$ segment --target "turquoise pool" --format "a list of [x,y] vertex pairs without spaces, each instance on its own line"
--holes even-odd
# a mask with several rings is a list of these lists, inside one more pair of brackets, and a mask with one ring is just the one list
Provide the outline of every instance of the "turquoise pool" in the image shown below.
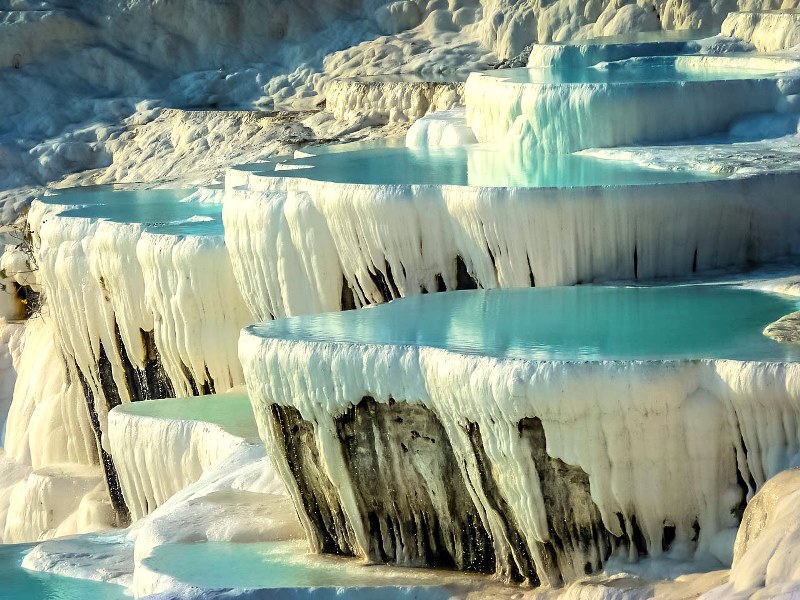
[[416,296],[363,310],[288,318],[250,327],[251,332],[267,338],[372,344],[429,346],[464,353],[528,359],[582,361],[623,360],[734,359],[768,361],[800,360],[800,346],[781,344],[761,334],[765,326],[798,308],[800,300],[733,286],[717,285],[691,285],[659,287],[611,287],[589,286],[457,292]]
[[333,150],[310,147],[309,152],[317,152],[316,156],[288,160],[284,163],[302,168],[275,171],[265,170],[260,174],[288,178],[304,178],[312,180],[350,184],[385,185],[443,185],[497,187],[552,187],[563,188],[593,186],[639,185],[694,182],[721,178],[713,174],[649,169],[620,161],[610,161],[574,154],[533,154],[517,153],[489,145],[478,144],[449,148],[410,148],[391,142],[387,143],[372,143]]
[[0,599],[17,600],[121,600],[131,598],[124,594],[124,588],[116,585],[37,572],[27,570],[21,567],[22,558],[31,549],[32,545],[0,545]]
[[146,230],[156,233],[181,235],[218,235],[222,233],[221,204],[199,202],[194,199],[196,190],[189,188],[161,189],[122,189],[112,186],[94,186],[56,190],[50,195],[39,198],[44,203],[76,206],[60,214],[64,216],[103,219],[121,223],[137,223],[146,225]]
[[751,68],[746,61],[739,65],[723,61],[716,64],[712,62],[695,64],[678,61],[676,56],[647,56],[603,63],[594,66],[552,69],[544,68],[519,68],[481,72],[483,76],[494,77],[517,83],[550,85],[555,84],[631,84],[704,82],[727,80],[762,79],[775,77],[778,73],[774,70]]
[[343,588],[347,588],[347,597],[367,598],[422,598],[436,600],[449,598],[453,593],[442,586],[452,583],[469,581],[470,576],[431,570],[394,568],[377,565],[366,566],[356,560],[326,555],[309,555],[304,541],[285,541],[281,542],[247,543],[211,542],[192,544],[172,544],[158,547],[151,556],[144,560],[144,565],[153,571],[169,575],[182,583],[206,589],[243,588],[247,589],[284,590],[287,595],[292,595],[291,588],[313,588],[305,593],[314,597],[341,597]]
[[249,440],[260,442],[248,394],[227,394],[211,395],[188,398],[175,398],[129,403],[118,406],[113,410],[132,415],[177,420],[203,421],[215,424],[233,435]]

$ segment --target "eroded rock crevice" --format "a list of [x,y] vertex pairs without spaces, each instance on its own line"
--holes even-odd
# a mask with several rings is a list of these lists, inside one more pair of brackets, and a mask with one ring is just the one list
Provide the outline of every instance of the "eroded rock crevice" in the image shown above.
[[411,566],[434,566],[481,572],[493,572],[495,567],[491,538],[466,487],[455,455],[442,425],[434,413],[422,405],[403,402],[378,403],[371,397],[365,397],[334,421],[358,506],[358,510],[369,537],[368,555],[371,560]]
[[273,404],[270,408],[272,434],[277,441],[283,454],[275,459],[285,461],[298,489],[300,506],[296,506],[297,510],[305,513],[312,526],[310,544],[317,552],[355,556],[357,547],[354,534],[345,516],[337,490],[326,474],[317,447],[314,425],[302,417],[296,408]]
[[[522,466],[537,477],[546,516],[546,539],[536,540],[521,525],[513,500],[506,497],[477,422],[468,422],[461,426],[464,436],[457,441],[449,439],[448,431],[435,411],[421,404],[390,399],[382,403],[367,395],[333,420],[333,439],[341,453],[344,470],[325,463],[317,425],[304,419],[296,408],[272,404],[270,411],[272,434],[278,442],[279,456],[299,493],[298,510],[304,512],[312,526],[313,545],[321,552],[349,555],[365,554],[370,561],[416,567],[434,567],[497,574],[502,580],[526,584],[557,586],[601,570],[615,548],[637,547],[635,532],[618,538],[609,532],[591,495],[589,477],[582,469],[548,455],[543,424],[538,418],[524,418],[518,424],[518,442],[531,462]],[[353,531],[362,531],[368,545],[361,549]]]

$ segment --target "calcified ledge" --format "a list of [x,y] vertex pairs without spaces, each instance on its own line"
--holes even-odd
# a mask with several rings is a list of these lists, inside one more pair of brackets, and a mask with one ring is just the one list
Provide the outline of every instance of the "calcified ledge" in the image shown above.
[[259,442],[249,403],[246,394],[224,394],[123,404],[111,410],[108,416],[108,445],[119,479],[122,493],[134,521],[141,519],[163,504],[172,496],[198,480],[204,472],[238,450]]
[[97,188],[83,190],[70,190],[69,203],[58,204],[52,199],[34,201],[28,216],[38,268],[38,275],[46,297],[46,309],[52,317],[58,347],[66,365],[69,380],[80,384],[112,501],[122,523],[130,516],[108,448],[108,412],[116,406],[132,401],[219,392],[244,383],[235,351],[237,330],[252,320],[237,290],[221,230],[215,235],[180,235],[152,233],[144,222],[115,222],[107,217],[77,217],[68,210],[93,204],[90,195],[82,202],[82,194],[97,193]]
[[240,341],[240,355],[260,432],[294,501],[313,549],[407,566],[435,566],[494,573],[504,580],[557,585],[600,570],[612,553],[633,559],[640,556],[710,557],[731,540],[746,500],[770,477],[788,466],[800,448],[800,365],[794,362],[713,359],[601,361],[531,360],[472,355],[440,348],[271,338],[268,326],[245,328]]
[[402,122],[415,120],[430,112],[450,109],[463,103],[464,85],[463,81],[428,81],[410,76],[388,76],[383,77],[349,78],[335,79],[328,83],[325,89],[326,111],[332,113],[338,120],[349,121],[366,118],[376,122]]
[[800,185],[800,173],[723,178],[682,183],[561,188],[486,187],[453,185],[376,185],[318,181],[304,176],[285,176],[266,163],[259,170],[232,169],[227,172],[223,215],[225,234],[235,276],[247,305],[258,320],[362,306],[425,292],[478,288],[543,287],[591,282],[677,277],[723,268],[746,270],[762,264],[789,260],[800,251],[800,197],[794,192]]
[[[597,73],[594,68],[567,71],[563,82],[560,72],[550,77],[546,71],[518,69],[471,74],[465,86],[466,118],[480,142],[503,142],[530,149],[539,148],[550,153],[568,153],[584,149],[648,143],[660,143],[703,136],[727,130],[736,119],[754,113],[775,111],[787,106],[787,97],[798,93],[800,82],[797,61],[771,57],[676,56],[672,57],[640,57],[609,63],[607,77],[582,81],[586,73]],[[649,78],[648,70],[666,67],[678,73],[678,79]],[[630,79],[624,76],[629,70],[634,72]]]

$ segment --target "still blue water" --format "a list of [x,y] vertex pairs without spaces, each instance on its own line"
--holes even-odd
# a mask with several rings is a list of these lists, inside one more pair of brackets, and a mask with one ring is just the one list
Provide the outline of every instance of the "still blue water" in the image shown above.
[[520,68],[483,72],[485,76],[501,78],[514,82],[532,84],[630,84],[704,82],[727,80],[758,79],[775,77],[776,73],[769,70],[748,68],[746,62],[740,65],[731,66],[726,62],[717,66],[712,63],[705,64],[701,67],[688,67],[684,64],[676,61],[677,57],[671,56],[661,57],[642,57],[614,62],[602,63],[596,66],[552,69],[538,68]]
[[22,557],[32,547],[28,545],[0,545],[0,599],[5,600],[118,600],[127,599],[121,586],[31,571],[21,568]]
[[74,205],[76,208],[64,211],[61,215],[94,219],[103,219],[123,223],[143,223],[148,231],[165,234],[208,235],[217,235],[222,234],[221,205],[187,200],[195,190],[191,189],[122,189],[112,186],[92,186],[57,190],[51,195],[40,197],[41,201],[52,204]]
[[272,338],[375,344],[430,346],[471,354],[545,360],[636,360],[687,359],[800,360],[800,346],[775,342],[762,334],[764,327],[786,314],[798,310],[799,300],[736,287],[714,286],[624,287],[574,287],[467,291],[416,296],[363,310],[288,318],[251,327],[256,334]]
[[324,151],[317,156],[295,159],[286,163],[313,167],[301,169],[277,171],[275,176],[355,184],[386,185],[445,185],[499,187],[554,187],[565,188],[591,186],[639,185],[688,182],[720,178],[712,174],[668,171],[649,169],[625,162],[604,160],[578,155],[538,154],[518,154],[487,145],[472,145],[450,148],[410,148],[393,144],[373,144],[363,147],[334,152]]
[[[335,588],[348,588],[347,597],[371,598],[409,597],[407,593],[395,588],[423,586],[424,598],[434,600],[450,598],[451,594],[445,590],[427,586],[450,583],[457,577],[464,581],[470,576],[419,569],[407,569],[376,566],[368,567],[353,559],[321,555],[308,555],[307,543],[299,541],[247,543],[211,542],[192,544],[176,544],[160,546],[143,563],[152,570],[170,575],[182,582],[209,589],[232,588],[331,588],[331,597],[340,597]],[[355,594],[351,588],[372,588],[370,593]]]

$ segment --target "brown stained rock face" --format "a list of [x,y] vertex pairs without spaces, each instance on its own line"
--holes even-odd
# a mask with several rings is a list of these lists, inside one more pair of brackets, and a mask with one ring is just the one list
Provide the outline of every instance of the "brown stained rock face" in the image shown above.
[[296,510],[305,512],[312,524],[315,532],[315,539],[310,540],[312,547],[319,552],[354,556],[356,547],[352,530],[345,517],[338,493],[323,469],[323,464],[318,453],[313,424],[303,419],[296,408],[272,404],[271,409],[271,422],[275,438],[283,449],[283,455],[279,458],[286,461],[299,490],[302,506],[296,506]]
[[[537,474],[547,513],[548,540],[534,543],[521,532],[513,507],[502,494],[477,423],[467,422],[463,427],[473,455],[466,459],[473,467],[462,466],[436,413],[421,404],[393,401],[379,402],[367,395],[333,421],[346,471],[338,482],[335,472],[329,477],[318,451],[316,425],[303,419],[295,407],[271,405],[272,432],[288,468],[299,491],[299,510],[306,514],[312,526],[312,545],[322,552],[350,555],[358,554],[351,518],[361,519],[356,528],[364,531],[367,538],[366,556],[373,562],[415,567],[437,567],[497,574],[504,580],[529,584],[557,586],[602,569],[614,546],[638,549],[635,521],[632,532],[616,539],[606,528],[591,497],[588,476],[583,470],[547,455],[544,427],[538,418],[523,418],[518,425],[520,440],[530,451],[529,472]],[[341,485],[352,486],[354,505],[346,516],[339,492]],[[492,513],[495,541],[482,514]]]
[[524,418],[519,423],[520,436],[528,442],[532,459],[539,477],[544,503],[547,508],[547,517],[550,539],[547,543],[547,553],[553,557],[555,567],[562,581],[573,580],[584,575],[600,571],[611,552],[612,546],[611,535],[603,524],[599,511],[590,494],[589,476],[579,467],[570,465],[547,454],[544,428],[539,418]]
[[402,402],[377,403],[372,397],[366,397],[336,420],[336,427],[355,492],[364,527],[369,536],[369,558],[377,562],[389,562],[409,566],[437,566],[469,571],[493,572],[495,564],[491,539],[468,492],[450,443],[440,422],[432,411],[421,405]]

